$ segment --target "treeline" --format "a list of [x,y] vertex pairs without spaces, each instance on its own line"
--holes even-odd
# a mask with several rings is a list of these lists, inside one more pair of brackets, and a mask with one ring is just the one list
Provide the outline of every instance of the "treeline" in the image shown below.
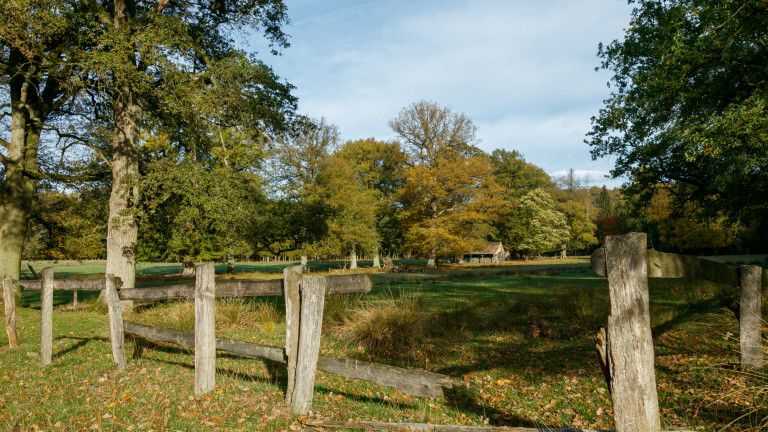
[[[460,259],[464,253],[484,247],[490,241],[501,241],[513,255],[523,259],[533,254],[586,252],[606,236],[634,230],[648,232],[653,246],[662,250],[724,252],[745,251],[761,241],[763,219],[753,217],[741,221],[697,214],[696,209],[676,201],[673,188],[662,188],[651,201],[640,203],[620,191],[584,185],[573,173],[554,179],[526,160],[520,152],[498,149],[489,154],[479,150],[472,119],[431,102],[421,101],[408,106],[389,122],[399,140],[381,141],[373,138],[341,142],[337,128],[323,119],[304,122],[300,132],[271,141],[249,141],[234,133],[204,155],[198,151],[192,158],[160,132],[145,136],[140,155],[140,177],[135,180],[136,199],[132,211],[138,223],[137,259],[144,261],[181,261],[190,266],[200,260],[246,260],[280,256],[319,259],[349,256],[354,265],[357,256],[415,256],[429,259],[429,264]],[[64,189],[42,182],[33,205],[23,253],[26,259],[88,259],[105,257],[110,182],[108,177],[80,184],[79,189]]]
[[613,72],[612,93],[586,136],[594,157],[615,156],[614,174],[632,179],[622,192],[585,188],[571,175],[555,180],[511,150],[486,154],[477,148],[476,129],[470,118],[425,100],[406,107],[389,122],[397,141],[364,140],[342,143],[334,125],[300,116],[293,87],[237,40],[249,32],[261,35],[275,53],[288,48],[286,4],[280,0],[259,2],[205,1],[187,3],[167,2],[42,0],[0,9],[0,273],[18,280],[22,258],[107,258],[106,270],[133,288],[136,259],[194,262],[286,254],[318,258],[363,253],[367,256],[411,254],[431,260],[451,260],[489,240],[500,241],[517,256],[591,248],[605,235],[629,230],[647,232],[654,248],[666,251],[741,252],[765,249],[768,129],[764,36],[768,14],[759,0],[738,4],[708,1],[696,3],[639,1],[625,38],[598,49],[603,68]]

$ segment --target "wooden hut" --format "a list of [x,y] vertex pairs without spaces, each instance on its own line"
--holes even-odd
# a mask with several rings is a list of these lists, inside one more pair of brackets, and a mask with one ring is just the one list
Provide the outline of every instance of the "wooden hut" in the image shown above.
[[464,254],[463,261],[467,263],[500,263],[504,261],[506,256],[505,250],[501,242],[494,242],[486,244],[486,247],[480,250],[471,251]]

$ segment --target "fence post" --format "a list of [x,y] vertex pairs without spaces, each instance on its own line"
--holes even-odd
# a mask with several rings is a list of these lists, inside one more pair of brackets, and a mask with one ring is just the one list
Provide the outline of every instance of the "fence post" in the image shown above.
[[40,348],[40,361],[41,365],[50,365],[52,358],[52,317],[53,299],[54,277],[54,270],[51,266],[41,271],[41,292],[40,296],[41,302],[41,314],[40,335],[41,339]]
[[299,340],[300,304],[300,299],[299,288],[301,284],[301,276],[302,270],[301,266],[287,267],[283,271],[283,284],[286,312],[286,333],[285,352],[287,359],[287,387],[285,395],[285,399],[286,403],[290,404],[294,389],[296,374],[297,352]]
[[115,277],[111,274],[106,274],[105,295],[107,303],[110,323],[110,336],[113,359],[116,364],[120,372],[124,371],[126,363],[126,359],[124,345],[124,329],[122,315],[122,311],[115,283]]
[[303,276],[301,286],[301,313],[299,339],[297,355],[296,377],[295,386],[291,400],[291,411],[296,414],[307,414],[311,408],[320,342],[326,283],[325,278],[318,276]]
[[760,369],[763,365],[763,356],[761,326],[761,306],[762,300],[761,296],[762,268],[758,266],[740,266],[740,316],[739,320],[740,334],[740,360],[742,369]]
[[631,233],[626,235],[607,236],[605,248],[607,275],[609,282],[611,314],[608,318],[607,336],[608,342],[608,367],[610,371],[615,426],[617,431],[626,432],[658,432],[660,428],[658,398],[655,381],[654,358],[649,312],[649,299],[646,260],[646,233]]
[[214,389],[215,385],[216,352],[215,329],[215,270],[213,262],[197,266],[196,273],[195,298],[195,397],[199,398]]
[[16,309],[15,298],[13,290],[13,281],[10,277],[4,276],[2,283],[4,304],[5,320],[5,326],[8,338],[10,348],[14,348],[18,347],[18,339],[16,331]]

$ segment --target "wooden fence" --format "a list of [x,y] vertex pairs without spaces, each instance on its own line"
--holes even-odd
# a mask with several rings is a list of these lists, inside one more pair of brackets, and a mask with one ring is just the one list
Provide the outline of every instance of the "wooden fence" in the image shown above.
[[696,257],[662,253],[646,249],[647,238],[643,232],[606,237],[605,246],[594,252],[591,258],[592,267],[599,275],[608,277],[611,309],[606,329],[598,333],[598,352],[606,379],[612,396],[615,426],[618,431],[656,432],[660,430],[660,423],[649,310],[648,277],[675,278],[689,277],[740,286],[740,348],[742,369],[762,368],[763,362],[763,351],[761,343],[761,289],[768,282],[765,270],[755,266],[735,267]]
[[[215,281],[213,264],[197,266],[195,283],[152,288],[119,290],[120,280],[109,275],[105,278],[84,280],[55,280],[52,268],[44,269],[40,281],[3,281],[9,293],[15,284],[27,290],[41,291],[41,364],[46,365],[51,363],[52,331],[52,290],[105,290],[110,320],[110,335],[113,357],[118,369],[123,371],[126,361],[124,342],[125,334],[135,339],[135,356],[140,356],[147,342],[175,344],[195,350],[195,396],[199,397],[213,390],[215,383],[215,367],[216,351],[248,358],[263,359],[286,364],[288,369],[288,385],[285,398],[295,413],[306,413],[311,409],[315,372],[319,370],[349,378],[369,381],[379,385],[393,387],[409,395],[424,397],[438,397],[444,395],[444,390],[465,383],[440,374],[354,360],[319,355],[319,344],[325,294],[365,293],[371,290],[371,279],[365,274],[318,276],[301,275],[301,266],[284,269],[284,279],[261,281]],[[219,339],[215,338],[215,297],[250,297],[254,296],[284,296],[286,307],[286,348],[260,345],[236,340]],[[155,301],[170,299],[195,299],[195,333],[189,333],[123,321],[119,304],[120,300]],[[15,322],[6,329],[12,329],[15,341]],[[7,317],[15,317],[15,307],[13,313],[6,313]],[[13,307],[12,303],[6,302],[6,307]]]
[[[325,293],[369,292],[371,283],[367,275],[317,276],[301,275],[301,267],[285,268],[283,280],[215,283],[213,264],[197,267],[197,279],[195,285],[178,285],[159,288],[118,290],[121,281],[108,275],[103,279],[83,281],[54,280],[52,269],[44,269],[42,280],[37,282],[3,281],[7,327],[10,341],[15,313],[8,297],[14,284],[41,291],[41,363],[50,362],[50,326],[51,292],[55,289],[107,289],[113,357],[120,370],[125,366],[123,339],[126,334],[136,338],[136,351],[139,356],[146,341],[172,344],[195,349],[195,395],[199,397],[214,388],[216,350],[243,357],[264,359],[287,364],[288,378],[286,401],[295,413],[307,413],[311,407],[315,370],[320,370],[350,378],[366,380],[380,385],[394,387],[407,394],[429,397],[442,396],[444,389],[465,384],[440,374],[319,355],[319,342]],[[605,248],[598,249],[591,257],[592,267],[600,276],[608,276],[611,308],[607,329],[598,334],[598,352],[613,401],[614,420],[617,432],[659,432],[660,424],[649,311],[648,277],[678,278],[690,277],[741,286],[740,337],[742,367],[747,369],[763,367],[763,352],[760,340],[761,289],[768,283],[766,270],[753,266],[734,267],[694,257],[646,251],[646,234],[632,233],[627,235],[607,236]],[[283,295],[286,303],[286,343],[284,348],[266,346],[240,341],[215,339],[214,297],[264,296]],[[118,300],[162,300],[179,298],[195,300],[195,334],[122,321]],[[410,423],[406,426],[412,430],[488,430],[531,431],[539,429],[442,426]],[[369,422],[347,423],[338,427],[353,428],[388,429],[405,425]],[[332,422],[315,422],[317,427],[333,427]],[[545,429],[553,432],[577,429]]]

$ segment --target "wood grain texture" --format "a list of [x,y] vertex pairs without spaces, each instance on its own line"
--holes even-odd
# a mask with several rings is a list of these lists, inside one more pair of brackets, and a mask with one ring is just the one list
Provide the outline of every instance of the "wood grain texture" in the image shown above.
[[301,311],[295,385],[290,405],[293,413],[298,414],[306,414],[310,411],[312,403],[316,370],[319,353],[321,331],[326,285],[325,278],[317,276],[303,276],[300,291]]
[[297,357],[299,338],[300,312],[300,295],[301,277],[303,270],[303,266],[295,266],[283,269],[283,280],[284,300],[286,311],[286,331],[285,352],[287,359],[287,386],[285,396],[286,403],[290,405],[295,385]]
[[[577,428],[521,427],[501,427],[479,426],[446,425],[415,423],[391,423],[371,421],[341,421],[319,420],[310,420],[305,425],[310,428],[316,428],[322,430],[358,429],[369,430],[388,430],[422,432],[615,432],[612,430],[597,430]],[[690,431],[676,431],[679,432],[692,432]]]
[[606,430],[598,430],[575,428],[553,428],[543,427],[539,428],[517,427],[464,426],[460,425],[446,425],[415,423],[392,423],[369,421],[339,421],[317,420],[310,420],[306,426],[318,428],[336,430],[343,429],[384,430],[390,430],[420,432],[614,432]]
[[317,369],[326,372],[354,379],[358,379],[371,382],[381,386],[397,388],[400,392],[414,396],[432,398],[444,396],[444,389],[468,386],[463,381],[455,380],[445,375],[438,374],[425,371],[407,369],[391,366],[348,359],[344,359],[325,356],[319,356],[317,363]]
[[[97,279],[55,279],[53,289],[56,290],[71,291],[80,290],[90,290],[99,291],[104,289],[105,285],[105,278],[99,278]],[[33,280],[31,281],[14,281],[14,284],[21,287],[26,290],[37,291],[41,289],[41,280]],[[117,289],[121,289],[122,283],[119,278],[115,278],[115,282]]]
[[762,268],[757,266],[740,266],[740,305],[739,309],[740,317],[739,321],[740,335],[740,360],[742,369],[762,369],[764,362],[764,354],[762,342],[762,324],[761,311],[762,299],[761,290]]
[[16,348],[19,346],[16,328],[16,309],[15,298],[13,290],[13,280],[8,277],[4,277],[2,283],[5,320],[5,326],[10,348]]
[[[659,252],[654,250],[647,250],[646,255],[647,274],[649,278],[690,278],[701,279],[735,286],[739,286],[739,268],[707,259],[693,256]],[[605,248],[598,248],[591,256],[591,266],[599,276],[606,276]],[[768,287],[768,270],[761,269],[763,276],[761,280],[761,285],[764,290]]]
[[611,379],[614,419],[617,430],[623,432],[660,432],[660,422],[657,391],[655,380],[654,357],[650,324],[646,256],[646,235],[642,233],[631,233],[626,235],[612,236],[606,237],[606,266],[610,292],[611,314],[608,318],[607,337],[608,341],[608,361]]
[[360,293],[369,293],[372,287],[372,283],[368,274],[362,273],[357,274],[326,276],[327,294]]
[[113,359],[117,366],[119,372],[125,371],[126,359],[124,344],[124,330],[121,307],[115,283],[115,279],[113,275],[107,274],[105,280],[105,296],[108,308],[108,312],[110,325],[110,337]]
[[196,267],[195,303],[195,397],[199,398],[214,390],[215,384],[216,358],[215,322],[215,296],[216,286],[214,277],[215,273],[214,263],[207,263]]
[[41,271],[41,314],[40,335],[41,339],[40,348],[40,361],[41,365],[50,365],[52,358],[52,318],[53,300],[54,270],[51,266]]

